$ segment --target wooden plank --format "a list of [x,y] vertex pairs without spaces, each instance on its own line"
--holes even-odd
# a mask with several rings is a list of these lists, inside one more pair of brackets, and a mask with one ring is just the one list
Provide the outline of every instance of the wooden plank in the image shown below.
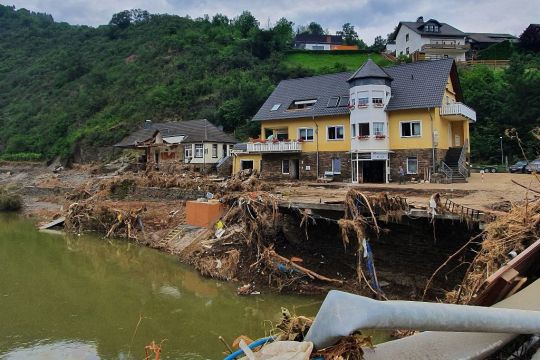
[[65,221],[65,217],[60,217],[48,223],[43,225],[38,229],[42,230],[49,229],[53,227],[62,225]]

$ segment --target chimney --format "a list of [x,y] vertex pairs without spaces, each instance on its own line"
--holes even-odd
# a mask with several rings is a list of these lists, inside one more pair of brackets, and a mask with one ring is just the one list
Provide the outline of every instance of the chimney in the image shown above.
[[424,23],[424,19],[423,16],[421,16],[417,18],[416,22],[419,23]]

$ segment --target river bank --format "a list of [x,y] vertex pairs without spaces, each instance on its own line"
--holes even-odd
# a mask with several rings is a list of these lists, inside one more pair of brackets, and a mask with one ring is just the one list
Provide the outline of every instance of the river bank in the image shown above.
[[[346,184],[315,185],[295,183],[280,184],[264,182],[252,177],[238,178],[226,181],[193,173],[177,175],[164,173],[135,173],[125,170],[125,163],[107,167],[102,165],[80,166],[54,173],[51,169],[38,164],[5,164],[0,167],[0,183],[16,184],[24,196],[26,205],[24,213],[41,221],[45,221],[67,215],[77,203],[76,225],[70,229],[75,232],[96,231],[104,235],[108,234],[120,213],[124,218],[132,217],[133,223],[128,226],[117,226],[109,236],[130,238],[140,243],[178,256],[181,260],[194,266],[205,275],[234,282],[240,293],[279,292],[318,294],[337,287],[349,291],[373,295],[367,283],[358,287],[358,246],[343,244],[342,228],[336,219],[326,217],[322,219],[294,210],[280,210],[279,216],[263,224],[265,228],[246,232],[250,237],[256,231],[265,233],[265,239],[259,239],[264,246],[246,246],[242,238],[231,241],[215,241],[212,231],[189,232],[188,236],[168,238],[173,229],[185,229],[185,200],[198,198],[210,192],[219,198],[230,197],[229,207],[240,197],[251,194],[249,201],[259,201],[260,194],[252,191],[263,189],[270,190],[274,200],[266,201],[265,209],[275,211],[273,201],[335,202],[344,200],[351,186]],[[426,219],[414,219],[405,217],[404,221],[385,224],[381,234],[375,234],[368,228],[372,248],[382,290],[389,298],[417,299],[430,276],[447,257],[478,232],[471,230],[466,222],[449,221],[436,227]],[[469,197],[486,198],[487,194],[481,190],[459,189],[462,184],[445,185],[437,184],[411,184],[406,187],[395,186],[354,186],[370,197],[385,193],[406,196],[408,201],[425,207],[434,191],[439,191],[455,201],[470,204]],[[450,279],[442,277],[436,281],[432,298],[440,297],[458,282],[464,270],[458,265],[472,256],[472,252],[457,259]],[[312,276],[292,276],[294,263],[276,271],[285,262],[272,255],[264,264],[260,262],[260,253],[271,245],[272,252],[286,259],[300,259],[297,264],[331,281],[317,279]],[[249,224],[243,221],[250,216],[248,211],[229,224],[228,235]],[[516,195],[512,191],[506,191],[493,200],[498,203]],[[82,225],[80,219],[90,219],[93,213],[95,220]],[[145,229],[137,229],[138,218]],[[231,267],[229,272],[223,265]]]

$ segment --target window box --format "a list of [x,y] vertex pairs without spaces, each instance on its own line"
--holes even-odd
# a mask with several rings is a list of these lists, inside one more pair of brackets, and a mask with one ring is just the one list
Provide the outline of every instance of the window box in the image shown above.
[[305,141],[304,140],[303,138],[299,138],[297,141],[301,143]]
[[374,103],[373,106],[379,108],[385,107],[384,106],[384,104],[382,103]]
[[278,138],[274,138],[270,141],[273,141],[271,142],[275,144],[278,143],[280,140]]
[[359,109],[363,108],[367,108],[368,106],[368,104],[359,104],[358,107]]
[[357,138],[359,140],[368,140],[370,136],[368,135],[358,135]]
[[377,134],[379,135],[375,135],[375,139],[380,140],[384,140],[386,137],[386,135],[382,134]]

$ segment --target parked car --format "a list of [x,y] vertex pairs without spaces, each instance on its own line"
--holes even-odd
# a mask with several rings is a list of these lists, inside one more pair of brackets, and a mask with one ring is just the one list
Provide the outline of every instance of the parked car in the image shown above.
[[485,173],[495,173],[497,172],[497,168],[496,166],[492,166],[486,165],[488,166],[483,166],[482,165],[481,170],[484,170]]
[[523,160],[519,160],[521,161],[518,161],[514,164],[510,166],[508,170],[509,170],[510,173],[523,173],[527,172],[526,168],[528,164],[528,162]]
[[529,173],[536,172],[536,173],[540,173],[540,159],[536,159],[536,160],[530,162],[526,167],[526,171]]

